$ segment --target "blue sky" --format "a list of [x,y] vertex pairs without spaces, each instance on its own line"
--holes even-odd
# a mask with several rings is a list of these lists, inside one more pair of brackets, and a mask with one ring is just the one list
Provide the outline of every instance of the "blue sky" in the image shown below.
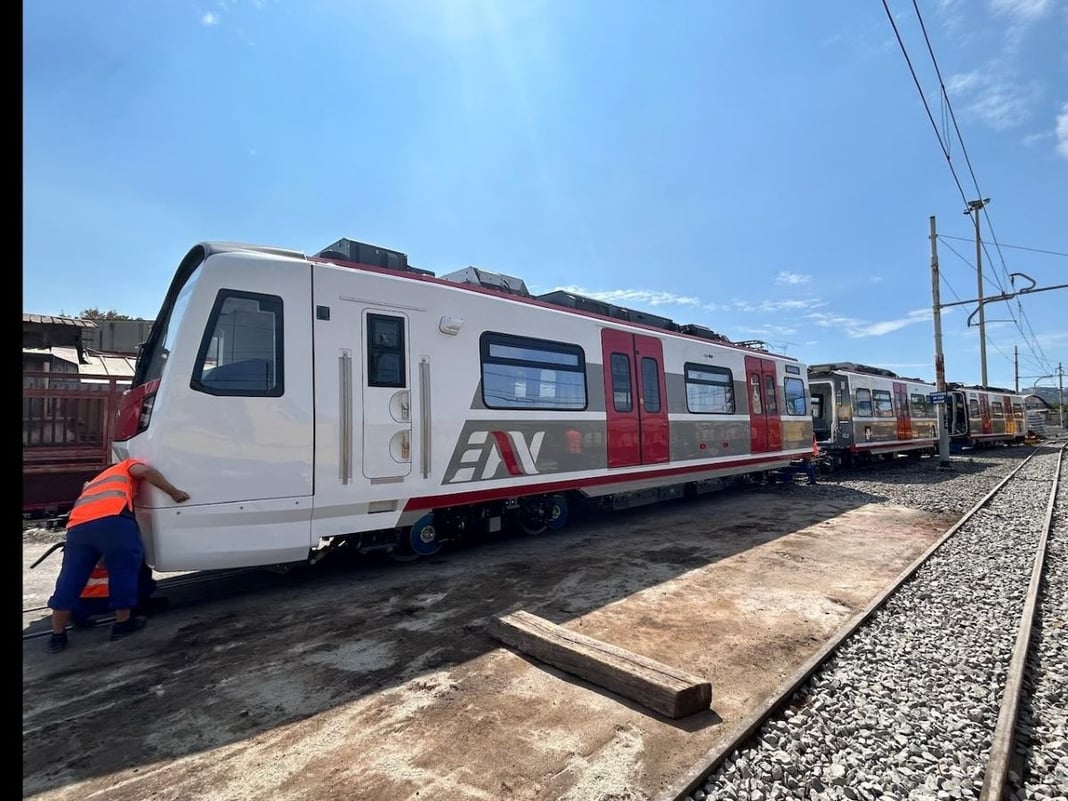
[[[152,319],[177,263],[192,244],[207,239],[250,241],[316,252],[342,235],[406,252],[412,263],[441,274],[472,265],[521,277],[539,293],[562,287],[718,330],[736,340],[759,339],[806,362],[859,361],[934,380],[928,217],[938,220],[943,303],[978,298],[973,225],[881,2],[552,0],[206,0],[202,2],[36,0],[24,4],[23,309],[30,313],[71,314],[92,306]],[[982,225],[988,252],[984,254],[984,296],[1010,287],[1008,273],[1025,272],[1041,287],[1068,283],[1068,258],[1020,248],[1068,253],[1068,0],[927,0],[918,4],[965,147],[949,121],[913,3],[898,0],[889,5],[967,199],[991,197]],[[986,306],[988,383],[1012,387],[1017,348],[1022,387],[1068,360],[1068,289]],[[965,306],[943,313],[947,378],[972,383],[980,379],[979,335]]]

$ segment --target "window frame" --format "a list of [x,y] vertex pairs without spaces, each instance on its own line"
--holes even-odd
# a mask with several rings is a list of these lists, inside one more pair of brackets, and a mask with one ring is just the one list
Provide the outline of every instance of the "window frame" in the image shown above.
[[[868,388],[862,387],[855,388],[854,409],[854,417],[874,418],[874,407],[872,395],[872,391]],[[861,408],[862,404],[867,404],[867,413],[862,413]],[[864,393],[868,396],[866,401],[861,399],[861,393]]]
[[873,416],[877,418],[896,418],[896,413],[894,403],[893,395],[889,390],[872,389]]
[[[206,321],[190,379],[190,388],[196,392],[218,397],[283,397],[285,390],[285,379],[284,299],[278,295],[223,288],[218,290],[209,315]],[[241,389],[229,390],[210,387],[203,382],[202,377],[205,362],[225,304],[231,298],[249,300],[272,304],[275,319],[274,332],[274,386],[264,390],[253,390]]]
[[[737,402],[733,374],[731,368],[687,362],[683,366],[683,373],[687,412],[693,414],[709,414],[730,415],[737,414]],[[713,410],[696,410],[691,407],[689,387],[692,384],[701,386],[724,387],[729,391],[729,408],[723,411]],[[726,376],[727,382],[721,382],[691,377],[691,371]]]
[[[367,385],[374,388],[401,389],[407,388],[407,360],[406,317],[378,312],[367,312],[365,321],[366,329],[366,346],[365,350]],[[375,361],[374,356],[394,352],[398,354],[400,359],[399,374],[399,383],[379,380],[375,379],[372,372]],[[388,347],[375,345],[373,338],[374,323],[378,321],[399,323],[400,329],[399,345],[395,347]]]
[[[480,357],[480,391],[483,404],[487,409],[542,411],[570,413],[585,411],[589,408],[589,392],[586,359],[584,349],[577,344],[510,334],[494,331],[484,331],[479,339]],[[486,368],[488,364],[556,371],[581,375],[582,396],[581,405],[511,404],[491,403],[486,394]],[[534,359],[504,357],[491,355],[492,345],[576,356],[578,364],[574,366],[550,361],[538,361]]]
[[[639,373],[641,380],[643,407],[642,411],[647,414],[659,414],[663,407],[663,401],[660,390],[660,380],[661,370],[659,361],[655,358],[650,356],[641,356],[639,362]],[[649,399],[655,395],[655,409]],[[651,366],[651,373],[646,369]]]
[[[786,376],[783,381],[785,413],[786,416],[804,416],[810,413],[810,404],[804,382],[800,377]],[[796,400],[799,398],[803,404],[803,410],[800,412],[791,411],[791,400]],[[800,385],[800,394],[791,396],[789,389],[790,382],[795,382]]]

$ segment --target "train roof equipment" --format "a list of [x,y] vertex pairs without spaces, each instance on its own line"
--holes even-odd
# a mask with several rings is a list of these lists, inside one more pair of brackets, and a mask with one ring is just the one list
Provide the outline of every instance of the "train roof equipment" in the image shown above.
[[425,276],[452,283],[477,287],[513,296],[537,301],[562,308],[593,314],[746,349],[769,352],[766,342],[755,340],[735,343],[728,337],[705,326],[697,324],[680,324],[667,317],[611,303],[564,289],[559,289],[536,295],[532,294],[522,278],[471,266],[439,276],[432,271],[411,267],[404,253],[342,237],[313,255],[314,258]]

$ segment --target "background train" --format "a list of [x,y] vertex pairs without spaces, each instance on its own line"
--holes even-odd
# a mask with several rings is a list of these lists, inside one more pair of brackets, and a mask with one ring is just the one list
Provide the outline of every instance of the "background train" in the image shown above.
[[821,451],[834,465],[859,463],[878,458],[893,458],[900,455],[917,457],[938,452],[938,414],[942,413],[952,448],[977,447],[1024,441],[1026,430],[1023,396],[1008,390],[989,387],[964,387],[958,384],[948,384],[943,404],[932,402],[938,394],[935,385],[915,378],[904,378],[887,369],[854,363],[812,364],[808,370],[814,433]]
[[[409,265],[405,254],[343,239],[311,257],[293,250],[206,242],[193,247],[178,267],[116,415],[104,404],[113,459],[133,455],[161,465],[193,498],[180,508],[147,486],[140,517],[151,567],[170,571],[314,561],[339,546],[415,557],[472,532],[495,532],[512,523],[531,533],[562,526],[575,502],[617,509],[769,478],[818,452],[839,463],[900,454],[920,455],[937,448],[934,385],[852,362],[814,366],[727,338],[705,328],[559,291],[533,297],[521,279],[472,268],[440,277]],[[1022,397],[954,384],[946,417],[956,445],[974,445],[1023,439]]]

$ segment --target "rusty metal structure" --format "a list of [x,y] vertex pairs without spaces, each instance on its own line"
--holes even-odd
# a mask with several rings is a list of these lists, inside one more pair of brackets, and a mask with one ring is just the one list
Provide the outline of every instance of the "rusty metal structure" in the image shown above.
[[[46,517],[63,513],[71,507],[85,481],[110,464],[114,422],[123,392],[129,387],[136,356],[130,352],[103,352],[92,348],[100,339],[97,322],[77,318],[23,313],[22,402],[22,509],[24,517]],[[129,321],[125,326],[143,329],[151,321]],[[108,343],[115,341],[114,332],[109,332]]]

